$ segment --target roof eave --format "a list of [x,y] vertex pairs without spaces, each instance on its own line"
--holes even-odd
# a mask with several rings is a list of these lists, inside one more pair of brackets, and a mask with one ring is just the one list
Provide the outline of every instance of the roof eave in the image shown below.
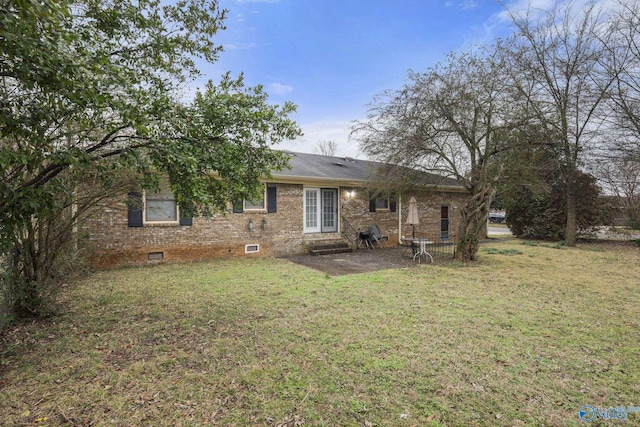
[[[328,184],[340,186],[355,187],[366,187],[376,181],[370,180],[363,180],[339,178],[298,176],[290,175],[272,174],[272,177],[265,179],[265,182],[291,184],[318,184]],[[437,191],[441,191],[465,193],[469,191],[463,186],[432,184],[423,184],[419,186]]]

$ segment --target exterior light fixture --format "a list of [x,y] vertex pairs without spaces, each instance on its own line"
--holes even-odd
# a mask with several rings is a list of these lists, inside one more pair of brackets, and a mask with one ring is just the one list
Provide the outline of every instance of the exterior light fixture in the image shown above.
[[248,223],[248,227],[249,231],[253,231],[255,227],[254,223],[252,219],[249,219]]
[[264,232],[267,228],[267,222],[266,218],[263,218],[261,222],[261,228]]

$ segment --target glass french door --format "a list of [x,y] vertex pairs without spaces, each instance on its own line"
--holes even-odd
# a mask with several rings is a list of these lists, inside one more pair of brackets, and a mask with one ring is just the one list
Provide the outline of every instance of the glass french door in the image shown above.
[[337,189],[321,189],[321,202],[322,217],[321,232],[338,232],[337,209],[338,204],[337,199]]
[[305,188],[304,193],[304,233],[323,232],[338,232],[338,221],[337,217],[338,211],[337,189],[317,188]]

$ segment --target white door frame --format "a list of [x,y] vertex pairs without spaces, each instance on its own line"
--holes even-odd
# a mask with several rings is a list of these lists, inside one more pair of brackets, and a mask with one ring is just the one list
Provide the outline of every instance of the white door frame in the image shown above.
[[[313,187],[304,187],[303,192],[303,233],[338,232],[338,209],[339,205],[338,201],[339,189],[335,188]],[[335,208],[332,213],[335,226],[323,227],[324,223],[323,215],[325,212],[324,207],[324,200],[325,190],[329,190],[336,196],[331,200],[335,204]]]
[[[333,188],[323,188],[320,190],[321,198],[321,232],[338,232],[338,190]],[[330,194],[329,198],[324,197],[326,194]]]

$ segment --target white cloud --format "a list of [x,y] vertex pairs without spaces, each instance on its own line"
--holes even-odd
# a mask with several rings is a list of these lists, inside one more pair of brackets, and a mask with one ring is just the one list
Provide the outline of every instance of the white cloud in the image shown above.
[[618,0],[574,0],[570,1],[566,0],[562,1],[550,0],[512,0],[504,4],[508,10],[504,10],[497,14],[498,20],[505,22],[511,22],[510,14],[517,16],[525,16],[528,14],[534,19],[545,12],[552,10],[556,5],[560,8],[564,8],[571,4],[572,12],[578,13],[594,2],[596,8],[602,8],[603,11],[613,10],[618,7]]
[[620,0],[528,0],[509,0],[504,2],[504,7],[501,11],[496,13],[484,22],[483,27],[483,34],[476,36],[474,40],[469,44],[492,44],[496,37],[504,37],[516,31],[511,16],[522,17],[528,16],[532,23],[534,23],[548,12],[553,10],[556,6],[561,10],[571,4],[571,10],[573,14],[578,14],[585,10],[588,5],[592,3],[605,14],[617,8]]
[[279,96],[285,95],[292,92],[294,89],[292,86],[278,83],[271,83],[269,86],[269,92]]
[[444,3],[445,8],[446,7],[456,7],[459,9],[464,11],[473,9],[477,7],[477,1],[475,0],[464,0],[455,2],[451,0],[449,0]]
[[311,153],[316,153],[316,146],[319,141],[335,141],[337,145],[337,150],[336,155],[364,159],[363,155],[360,153],[357,141],[350,139],[349,136],[351,129],[352,121],[338,118],[324,118],[322,120],[310,123],[299,123],[304,135],[292,141],[281,142],[277,148],[300,152]]
[[473,9],[477,7],[477,2],[474,0],[464,0],[459,4],[459,8],[462,10],[468,10]]
[[498,20],[511,22],[510,14],[518,16],[526,15],[528,13],[535,15],[553,9],[556,4],[556,0],[517,0],[505,3],[506,9],[497,14]]
[[258,46],[259,45],[253,42],[237,42],[235,43],[227,43],[223,45],[223,46],[225,50],[241,50],[252,49]]

